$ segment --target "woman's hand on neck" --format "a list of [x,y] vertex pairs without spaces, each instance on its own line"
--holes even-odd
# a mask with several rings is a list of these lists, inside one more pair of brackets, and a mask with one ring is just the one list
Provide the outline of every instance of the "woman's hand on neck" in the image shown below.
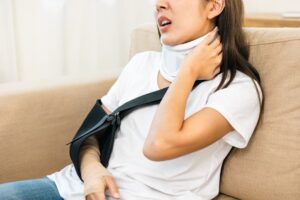
[[220,36],[218,36],[217,28],[209,34],[207,38],[191,51],[186,57],[183,62],[179,72],[188,70],[190,71],[194,79],[205,80],[209,80],[215,77],[220,71],[220,67],[222,60],[222,45],[221,41]]

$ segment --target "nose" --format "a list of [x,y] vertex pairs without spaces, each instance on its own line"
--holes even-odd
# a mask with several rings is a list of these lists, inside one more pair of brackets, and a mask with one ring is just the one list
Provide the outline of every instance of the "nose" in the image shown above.
[[168,7],[168,1],[166,0],[156,0],[156,10],[157,12],[163,10],[163,9],[167,9]]

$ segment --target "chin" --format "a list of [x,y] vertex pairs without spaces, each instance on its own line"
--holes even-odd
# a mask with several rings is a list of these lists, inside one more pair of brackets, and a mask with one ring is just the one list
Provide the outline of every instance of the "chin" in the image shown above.
[[173,38],[170,37],[165,35],[161,35],[161,40],[163,43],[164,44],[170,46],[174,46],[180,44],[180,43],[177,39]]

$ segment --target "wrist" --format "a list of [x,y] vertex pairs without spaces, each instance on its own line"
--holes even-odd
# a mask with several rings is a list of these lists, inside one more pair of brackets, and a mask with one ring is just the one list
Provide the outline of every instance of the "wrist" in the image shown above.
[[[95,182],[101,182],[103,178],[103,177],[108,176],[112,176],[112,175],[101,163],[97,162],[91,162],[84,166],[82,170],[82,178],[84,182],[85,186],[93,186]],[[100,184],[95,184],[98,185]]]
[[183,64],[180,68],[179,74],[183,76],[185,78],[183,79],[191,80],[192,82],[196,81],[198,77],[197,78],[197,74],[196,72],[191,66],[187,64]]

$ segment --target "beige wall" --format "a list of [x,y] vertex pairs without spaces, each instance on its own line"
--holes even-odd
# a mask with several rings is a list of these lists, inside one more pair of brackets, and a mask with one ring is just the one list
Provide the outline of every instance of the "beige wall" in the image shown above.
[[296,11],[300,12],[300,1],[298,0],[244,0],[246,11],[247,12],[279,12]]

